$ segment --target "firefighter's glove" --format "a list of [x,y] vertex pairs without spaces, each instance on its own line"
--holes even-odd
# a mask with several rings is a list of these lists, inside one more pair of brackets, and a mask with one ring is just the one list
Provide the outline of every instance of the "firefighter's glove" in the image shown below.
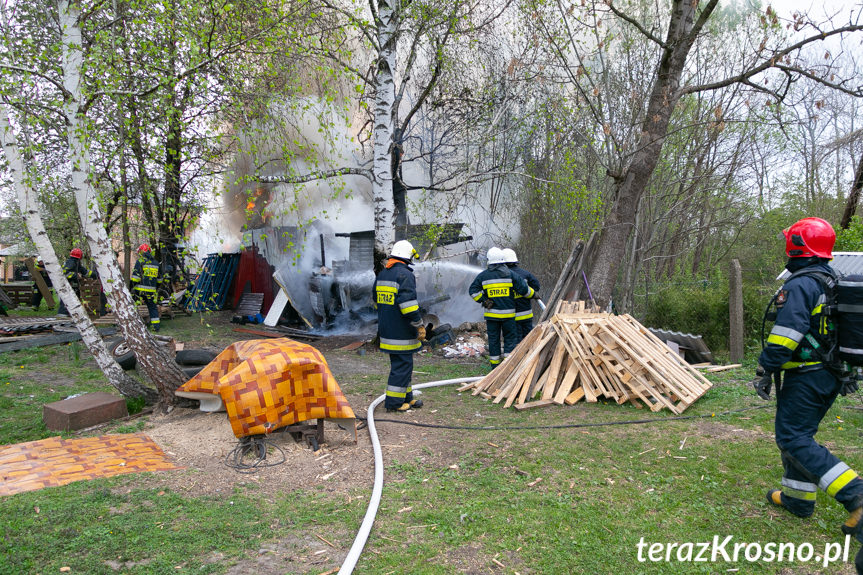
[[494,307],[494,303],[492,299],[487,299],[482,302],[483,307],[487,309],[491,309]]
[[760,398],[765,400],[769,400],[773,382],[772,374],[768,373],[764,373],[762,375],[751,382],[753,387]]
[[859,388],[857,379],[853,376],[852,376],[844,380],[842,386],[839,393],[843,396],[853,393],[857,392]]
[[417,339],[420,341],[425,341],[426,339],[426,329],[424,326],[421,326],[417,327]]

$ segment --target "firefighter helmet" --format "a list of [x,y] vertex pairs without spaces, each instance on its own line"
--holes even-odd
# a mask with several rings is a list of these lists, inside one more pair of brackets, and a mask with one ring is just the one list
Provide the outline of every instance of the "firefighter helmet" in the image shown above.
[[409,241],[405,240],[400,240],[395,243],[392,248],[389,256],[405,260],[409,262],[414,257],[418,259],[419,255]]
[[81,249],[79,248],[75,248],[70,251],[70,257],[78,259],[80,259],[83,257],[83,253]]
[[516,253],[513,249],[509,248],[504,248],[502,251],[504,255],[504,259],[505,263],[509,263],[518,264],[518,259]]
[[783,231],[786,241],[786,254],[790,257],[795,258],[816,256],[821,258],[832,259],[832,252],[836,239],[835,231],[829,223],[821,218],[809,217],[798,221]]
[[503,250],[497,247],[492,247],[488,250],[487,255],[488,265],[502,264],[506,262]]
[[138,248],[138,253],[149,252],[150,252],[150,246],[146,243],[142,243]]

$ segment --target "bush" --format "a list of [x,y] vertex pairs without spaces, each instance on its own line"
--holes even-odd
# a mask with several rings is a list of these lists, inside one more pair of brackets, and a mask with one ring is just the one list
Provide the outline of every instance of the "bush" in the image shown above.
[[[730,314],[728,292],[729,286],[726,278],[711,280],[695,280],[688,279],[652,286],[649,295],[636,296],[636,307],[635,314],[645,326],[702,336],[705,343],[714,354],[727,354],[729,347]],[[743,293],[744,315],[744,336],[749,347],[760,347],[760,332],[763,313],[770,295],[763,286],[744,284]]]

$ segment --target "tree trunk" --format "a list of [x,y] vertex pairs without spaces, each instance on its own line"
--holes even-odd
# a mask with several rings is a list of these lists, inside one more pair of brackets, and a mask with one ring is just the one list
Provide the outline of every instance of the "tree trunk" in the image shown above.
[[848,229],[852,219],[855,214],[857,206],[863,186],[863,154],[861,156],[856,169],[854,181],[850,192],[845,204],[845,208],[843,214],[840,224],[840,229]]
[[378,5],[378,15],[377,36],[379,49],[375,81],[375,93],[373,139],[373,200],[374,206],[376,263],[380,253],[385,254],[393,243],[395,238],[393,189],[392,184],[392,161],[391,150],[393,142],[394,126],[395,80],[393,74],[396,62],[397,25],[398,13],[395,4],[398,0],[379,0]]
[[126,342],[136,355],[138,364],[158,389],[159,401],[164,407],[175,403],[174,392],[186,379],[179,367],[164,348],[156,344],[143,323],[124,281],[102,221],[100,205],[89,180],[89,154],[83,140],[86,136],[86,122],[79,110],[82,55],[81,33],[77,21],[80,13],[75,5],[66,0],[60,0],[58,4],[60,24],[64,34],[63,43],[63,85],[67,92],[64,107],[67,124],[67,135],[71,167],[71,177],[82,226],[101,279],[102,285],[111,304]]
[[10,170],[22,214],[29,233],[44,263],[49,276],[59,296],[65,304],[81,335],[83,342],[91,354],[111,385],[125,397],[143,397],[147,403],[155,403],[158,397],[155,391],[128,376],[110,354],[96,328],[92,323],[64,274],[44,226],[36,199],[36,193],[26,182],[26,170],[14,134],[11,129],[7,111],[4,105],[0,102],[0,138]]
[[[639,202],[658,163],[672,113],[680,96],[678,89],[688,53],[698,33],[695,22],[697,3],[690,0],[674,0],[667,36],[650,95],[646,114],[635,153],[621,175],[616,178],[613,193],[613,203],[605,220],[591,271],[590,283],[597,302],[604,307],[612,297],[618,275],[620,263],[624,261],[628,239],[633,231]],[[711,0],[704,8],[698,22],[699,28],[708,18],[719,0]]]

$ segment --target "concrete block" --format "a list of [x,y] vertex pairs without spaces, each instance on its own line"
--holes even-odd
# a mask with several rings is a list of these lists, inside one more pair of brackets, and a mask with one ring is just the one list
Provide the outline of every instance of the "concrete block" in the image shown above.
[[68,431],[81,429],[127,416],[128,412],[124,398],[101,392],[95,392],[43,405],[43,420],[47,428],[56,431]]

